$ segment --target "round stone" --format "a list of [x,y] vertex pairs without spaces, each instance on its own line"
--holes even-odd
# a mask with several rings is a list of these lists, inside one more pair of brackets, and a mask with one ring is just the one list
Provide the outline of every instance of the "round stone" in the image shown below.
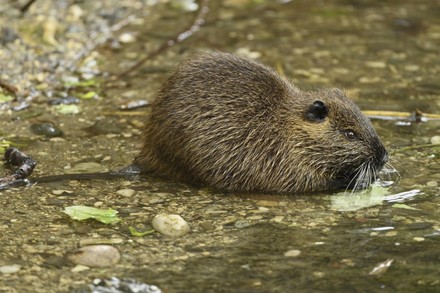
[[153,228],[160,233],[164,235],[174,237],[178,237],[186,235],[191,230],[188,224],[180,215],[172,214],[158,214],[153,218],[152,223]]

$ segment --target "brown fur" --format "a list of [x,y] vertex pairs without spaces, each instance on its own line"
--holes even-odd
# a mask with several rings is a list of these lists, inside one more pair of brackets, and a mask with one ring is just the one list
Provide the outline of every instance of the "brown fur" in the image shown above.
[[[342,188],[355,185],[362,188],[368,185],[387,160],[386,152],[370,122],[361,112],[357,106],[338,89],[329,89],[310,92],[301,91],[271,69],[254,61],[229,54],[216,52],[204,54],[180,64],[162,86],[152,107],[152,111],[146,123],[144,146],[134,163],[142,168],[142,172],[153,172],[196,185],[206,185],[228,190],[286,192],[306,192]],[[325,105],[326,113],[324,119],[316,119],[320,112],[310,107],[318,100],[318,105]],[[345,134],[350,129],[357,135],[355,139],[348,139]]]

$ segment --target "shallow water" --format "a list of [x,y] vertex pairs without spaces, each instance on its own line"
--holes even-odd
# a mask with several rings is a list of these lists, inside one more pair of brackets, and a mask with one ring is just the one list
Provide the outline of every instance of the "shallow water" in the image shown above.
[[[440,121],[404,123],[393,120],[373,120],[374,125],[391,155],[391,162],[401,175],[400,181],[393,177],[382,179],[396,181],[388,190],[388,195],[420,189],[402,202],[387,201],[386,195],[377,193],[347,195],[341,205],[332,194],[291,196],[256,194],[224,194],[152,178],[137,181],[111,180],[58,182],[0,192],[0,235],[1,240],[0,267],[15,264],[22,266],[18,273],[0,274],[0,292],[66,292],[81,291],[96,278],[132,278],[148,284],[154,284],[168,292],[440,292],[440,145]],[[214,49],[246,53],[284,73],[303,89],[327,86],[342,87],[365,110],[413,111],[417,109],[430,113],[440,113],[440,1],[434,1],[324,1],[292,1],[286,4],[270,1],[254,4],[229,0],[213,10],[206,26],[184,43],[173,47],[145,64],[137,74],[125,80],[129,87],[104,89],[100,99],[80,101],[80,114],[65,116],[48,109],[43,95],[24,112],[1,112],[2,132],[12,140],[26,139],[25,149],[39,161],[35,176],[62,173],[79,162],[98,162],[104,169],[113,170],[130,163],[141,143],[142,115],[124,115],[117,112],[117,107],[133,99],[145,98],[151,101],[166,72],[181,60],[200,49]],[[191,21],[191,15],[160,4],[151,8],[154,13],[141,24],[133,23],[122,31],[137,33],[137,41],[115,49],[99,47],[101,69],[115,73],[122,70]],[[77,270],[63,256],[86,243],[110,243],[122,252],[122,262],[110,268]],[[140,238],[129,235],[128,225],[148,230],[152,217],[161,212],[180,214],[189,224],[192,232],[182,238],[167,238],[158,233]],[[68,205],[87,205],[118,210],[123,221],[112,226],[92,222],[74,222],[61,212]],[[64,138],[46,139],[33,135],[29,130],[33,113],[45,112],[35,119],[54,121],[65,133]],[[389,268],[378,275],[369,275],[374,268],[389,259],[394,260]],[[135,194],[127,197],[115,192],[125,188],[136,190]],[[101,124],[91,130],[85,130],[97,121]],[[346,204],[357,208],[347,212]]]

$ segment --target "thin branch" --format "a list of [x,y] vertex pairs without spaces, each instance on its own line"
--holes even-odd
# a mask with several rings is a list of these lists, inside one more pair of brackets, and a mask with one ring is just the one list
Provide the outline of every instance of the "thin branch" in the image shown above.
[[34,2],[36,2],[36,0],[29,0],[27,3],[20,8],[20,12],[23,14],[26,13]]
[[115,79],[119,79],[124,76],[129,75],[140,67],[148,60],[160,54],[167,49],[178,43],[180,43],[184,41],[195,33],[200,30],[201,26],[206,23],[205,17],[209,11],[209,0],[201,0],[200,7],[196,16],[193,22],[189,27],[178,34],[173,38],[168,40],[155,50],[141,59],[135,64],[121,73],[116,76]]
[[440,114],[432,114],[424,113],[418,110],[411,112],[386,111],[377,110],[379,111],[364,110],[366,111],[362,111],[365,115],[369,117],[374,119],[389,120],[405,120],[419,122],[427,121],[432,120],[440,120]]
[[9,93],[13,95],[15,96],[13,97],[17,97],[18,93],[18,88],[8,83],[3,80],[0,79],[0,88],[2,88]]

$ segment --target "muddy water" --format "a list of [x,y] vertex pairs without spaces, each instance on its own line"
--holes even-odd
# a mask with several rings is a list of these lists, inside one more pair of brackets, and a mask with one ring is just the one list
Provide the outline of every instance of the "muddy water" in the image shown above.
[[[374,120],[374,124],[391,154],[391,162],[401,175],[400,181],[395,176],[383,179],[395,181],[384,196],[382,191],[345,196],[326,194],[307,196],[288,196],[257,194],[223,194],[207,189],[197,189],[168,181],[146,178],[136,181],[116,180],[72,181],[43,184],[0,192],[0,231],[0,266],[18,265],[21,269],[14,273],[0,275],[0,292],[84,292],[94,278],[132,278],[148,284],[154,284],[169,292],[440,292],[440,168],[440,121],[416,123]],[[185,57],[202,49],[226,50],[252,56],[282,72],[301,88],[332,86],[343,88],[365,110],[411,111],[418,109],[430,113],[440,113],[440,1],[293,1],[283,5],[277,1],[254,1],[259,3],[229,0],[212,10],[207,25],[185,43],[173,47],[147,63],[133,76],[124,80],[128,86],[102,90],[100,99],[80,101],[81,113],[74,115],[63,115],[48,109],[43,95],[25,112],[1,112],[2,131],[9,139],[27,138],[26,148],[39,162],[35,175],[62,173],[79,162],[98,162],[103,169],[114,169],[130,163],[141,143],[142,114],[125,115],[117,112],[117,107],[131,100],[144,98],[151,101],[166,72]],[[100,47],[98,60],[103,71],[119,72],[172,35],[175,30],[191,21],[191,15],[159,4],[151,8],[154,13],[142,23],[133,23],[119,33],[135,33],[137,41],[118,48],[107,46]],[[63,257],[86,243],[110,243],[122,253],[122,261],[110,269],[78,268]],[[161,212],[180,214],[189,224],[192,230],[187,236],[174,239],[155,234],[139,238],[129,235],[128,225],[148,230],[152,217]],[[91,222],[75,222],[61,212],[66,206],[83,205],[117,209],[123,222],[112,226]],[[65,135],[61,138],[47,139],[33,135],[28,129],[35,119],[49,120],[61,127]],[[413,195],[399,202],[389,200],[389,195],[416,190]],[[389,259],[393,260],[389,268],[372,275],[373,269]],[[116,191],[127,188],[135,190],[133,195],[123,196]],[[98,127],[88,128],[98,122]]]

